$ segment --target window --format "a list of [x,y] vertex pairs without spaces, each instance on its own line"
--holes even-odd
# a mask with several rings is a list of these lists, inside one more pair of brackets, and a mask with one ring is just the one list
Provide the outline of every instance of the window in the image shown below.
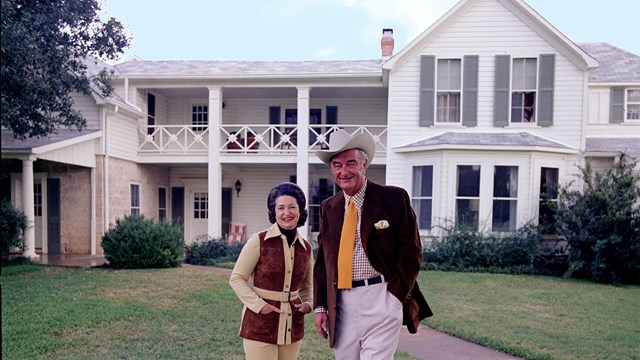
[[551,168],[541,167],[540,189],[539,212],[539,223],[546,234],[556,234],[552,208],[552,203],[556,203],[558,198],[559,170],[556,168]]
[[194,195],[194,219],[208,219],[208,193],[204,192],[195,192]]
[[627,89],[627,113],[626,120],[640,120],[640,89]]
[[517,214],[518,176],[518,166],[494,166],[493,189],[493,205],[492,228],[493,231],[507,232],[516,230]]
[[[324,179],[311,179],[309,189],[309,222],[312,232],[319,232],[320,216],[320,203],[324,200],[335,194],[336,190],[334,182],[330,179]],[[294,178],[291,182],[295,182]]]
[[[194,125],[193,131],[204,131],[208,123],[208,105],[197,104],[192,106],[192,125]],[[203,126],[197,126],[199,125],[205,125]]]
[[477,231],[479,222],[480,188],[480,173],[481,167],[478,165],[457,165],[457,180],[456,203],[456,220],[458,224],[469,226]]
[[461,59],[439,59],[437,62],[437,106],[436,122],[455,123],[460,122],[461,77]]
[[430,230],[432,226],[432,213],[433,179],[433,166],[413,166],[412,199],[412,206],[416,214],[419,229]]
[[514,58],[513,63],[511,100],[511,122],[516,123],[535,123],[536,94],[537,82],[537,58]]
[[42,202],[43,198],[42,197],[42,183],[35,183],[33,184],[34,188],[34,216],[42,216]]
[[154,126],[155,124],[155,113],[156,107],[155,96],[152,94],[147,94],[147,116],[148,114],[147,122],[148,128],[147,127],[147,132],[148,136],[153,134],[155,130]]
[[137,184],[131,184],[130,187],[130,211],[131,215],[140,215],[140,186]]
[[162,221],[166,220],[167,216],[167,189],[162,187],[158,188],[158,221]]

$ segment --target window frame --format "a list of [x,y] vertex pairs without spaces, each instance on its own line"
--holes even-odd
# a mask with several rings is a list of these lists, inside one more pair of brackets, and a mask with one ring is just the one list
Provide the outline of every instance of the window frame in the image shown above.
[[[412,181],[411,186],[411,193],[410,198],[413,210],[415,212],[419,230],[430,231],[434,228],[433,215],[433,211],[434,201],[433,196],[434,180],[435,182],[434,174],[435,166],[432,164],[426,164],[424,165],[413,165],[411,168],[411,177]],[[416,170],[421,169],[425,169],[430,168],[431,175],[430,184],[431,185],[426,194],[415,194],[419,190],[424,190],[423,186],[418,187],[416,183]],[[422,227],[422,202],[425,201],[429,204],[430,211],[430,215],[428,219],[428,227]],[[422,181],[421,186],[425,183]]]
[[[308,217],[309,231],[315,233],[319,232],[320,216],[320,205],[322,201],[337,193],[339,189],[332,178],[317,178],[309,180],[309,190]],[[327,190],[331,189],[330,193],[321,193],[321,182],[325,181],[327,185],[325,189]],[[315,181],[318,184],[314,184]]]
[[[167,220],[168,211],[167,204],[168,203],[167,188],[165,187],[158,187],[158,220],[161,221]],[[164,194],[161,193],[164,192]],[[164,201],[164,206],[163,204]]]
[[197,132],[206,130],[209,124],[208,121],[208,104],[199,102],[195,102],[191,104],[191,110],[190,112],[192,129]]
[[[455,175],[456,177],[455,199],[454,206],[455,211],[454,216],[456,224],[464,224],[476,230],[479,230],[480,222],[480,211],[482,203],[482,169],[483,165],[479,164],[466,164],[460,163],[456,165]],[[477,172],[477,185],[473,185],[477,187],[477,195],[460,195],[460,171],[461,167],[469,167],[475,172]],[[470,217],[470,222],[463,221],[461,212],[460,203],[462,201],[469,201],[469,205],[468,207],[474,216]]]
[[[436,82],[435,107],[435,120],[436,124],[460,124],[462,120],[462,94],[463,72],[463,63],[461,58],[438,58],[436,61],[436,68],[435,72]],[[453,63],[457,64],[457,74],[452,74]],[[446,66],[447,72],[442,75],[441,70]],[[444,102],[440,101],[445,98]],[[454,77],[457,75],[457,79]]]
[[[517,165],[493,165],[493,176],[492,205],[491,228],[492,232],[513,232],[517,230],[518,220],[518,190],[520,178],[520,167]],[[515,194],[511,193],[506,196],[499,196],[503,194],[496,194],[497,190],[497,185],[498,176],[497,172],[498,168],[506,168],[515,169]],[[503,213],[498,211],[498,204],[502,204],[506,202],[509,204],[509,218],[507,222],[509,228],[498,228],[496,216]],[[509,182],[513,181],[510,177]],[[508,190],[508,186],[504,187]]]
[[129,192],[130,215],[135,216],[141,216],[141,187],[139,183],[130,183]]
[[[624,121],[634,123],[640,123],[640,88],[625,88],[625,112]],[[630,101],[630,92],[637,93],[638,100]],[[630,107],[634,107],[634,111],[630,111]],[[635,118],[631,118],[632,115]]]
[[[537,124],[538,87],[539,61],[538,57],[513,57],[511,60],[511,68],[510,105],[510,110],[509,114],[510,124]],[[528,62],[534,62],[533,67],[535,71],[532,75],[528,70],[532,68],[527,66]],[[514,120],[516,109],[519,109],[519,117],[518,121]],[[520,104],[516,107],[514,104],[516,97],[520,98]],[[528,109],[531,113],[528,119],[525,118]],[[528,101],[533,101],[528,106]],[[516,64],[522,61],[522,65]],[[529,83],[533,80],[533,84]]]
[[193,192],[193,219],[208,219],[209,211],[209,196],[208,192]]

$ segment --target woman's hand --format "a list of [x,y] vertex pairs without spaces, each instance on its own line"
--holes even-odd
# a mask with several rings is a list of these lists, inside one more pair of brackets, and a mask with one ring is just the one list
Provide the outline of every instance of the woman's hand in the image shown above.
[[311,306],[307,303],[302,303],[300,304],[294,304],[294,307],[299,311],[305,314],[309,313],[312,311]]
[[279,309],[272,305],[267,303],[263,307],[260,311],[260,315],[261,314],[265,315],[273,312],[282,313],[282,310]]

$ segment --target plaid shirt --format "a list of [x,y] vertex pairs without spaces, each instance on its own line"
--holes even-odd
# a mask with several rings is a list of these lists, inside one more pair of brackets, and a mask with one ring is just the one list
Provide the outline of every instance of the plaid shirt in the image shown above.
[[379,274],[371,265],[362,246],[361,235],[361,229],[362,208],[364,203],[367,181],[365,177],[364,186],[352,197],[343,192],[345,199],[345,212],[351,198],[352,198],[358,214],[358,220],[356,230],[355,246],[353,256],[352,280],[359,280],[368,279]]

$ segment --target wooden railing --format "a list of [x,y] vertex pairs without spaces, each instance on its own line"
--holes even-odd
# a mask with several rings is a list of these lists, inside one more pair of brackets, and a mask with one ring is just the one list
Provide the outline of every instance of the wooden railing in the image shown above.
[[[220,146],[219,151],[223,154],[296,154],[298,147],[298,132],[300,128],[294,125],[224,125],[220,127]],[[157,125],[138,129],[140,144],[138,148],[139,153],[146,154],[198,154],[207,153],[209,148],[209,128],[205,126],[181,125]],[[368,133],[372,135],[376,144],[376,152],[380,154],[386,154],[387,146],[387,127],[383,125],[319,125],[309,126],[309,152],[328,148],[331,134],[339,129],[343,129],[352,134]]]

